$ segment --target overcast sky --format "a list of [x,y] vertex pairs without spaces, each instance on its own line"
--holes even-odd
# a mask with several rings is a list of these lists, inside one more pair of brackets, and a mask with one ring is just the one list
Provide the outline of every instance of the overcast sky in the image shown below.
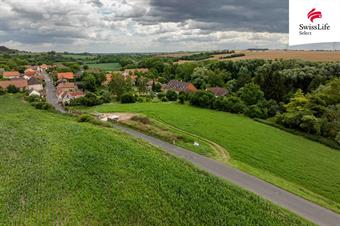
[[243,49],[252,47],[281,48],[287,48],[288,40],[288,0],[0,0],[0,44],[21,50],[40,51],[47,51],[51,50],[79,52],[147,52],[193,50],[236,49]]

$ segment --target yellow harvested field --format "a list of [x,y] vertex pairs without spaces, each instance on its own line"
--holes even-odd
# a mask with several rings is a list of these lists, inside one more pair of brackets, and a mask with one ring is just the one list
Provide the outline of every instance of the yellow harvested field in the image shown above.
[[156,56],[160,57],[173,58],[186,56],[190,56],[194,54],[196,54],[196,52],[176,52],[172,53],[163,53]]
[[[340,61],[340,51],[300,51],[286,50],[288,51],[282,50],[270,50],[268,51],[237,51],[237,53],[243,53],[247,56],[233,58],[229,59],[222,59],[225,60],[231,60],[235,61],[235,60],[258,59],[273,59],[271,60],[278,59],[298,59],[310,61],[324,61],[322,62],[331,61]],[[224,55],[214,55],[213,59],[219,59]]]

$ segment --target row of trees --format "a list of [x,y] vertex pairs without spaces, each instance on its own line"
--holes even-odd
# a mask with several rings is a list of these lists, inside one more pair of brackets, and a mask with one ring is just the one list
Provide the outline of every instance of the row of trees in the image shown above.
[[302,90],[298,90],[290,100],[288,104],[285,105],[285,111],[275,117],[277,123],[289,128],[301,130],[307,133],[314,134],[333,139],[340,144],[340,79],[335,79],[321,86],[311,93],[305,95]]
[[229,95],[225,97],[216,97],[211,93],[207,91],[200,91],[193,94],[190,98],[190,104],[200,107],[213,109],[221,111],[243,114],[253,118],[262,118],[264,119],[275,116],[278,111],[282,108],[278,105],[272,100],[265,100],[264,95],[259,86],[253,83],[248,83],[237,92]]

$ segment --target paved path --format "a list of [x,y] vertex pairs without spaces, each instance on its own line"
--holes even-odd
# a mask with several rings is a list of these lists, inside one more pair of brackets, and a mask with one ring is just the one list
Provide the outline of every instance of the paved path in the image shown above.
[[52,81],[50,77],[50,76],[47,75],[49,74],[45,74],[44,78],[46,85],[46,92],[47,102],[51,104],[57,111],[64,113],[66,113],[66,112],[62,106],[58,103],[58,99],[57,99],[55,86],[54,86]]
[[227,165],[187,150],[141,133],[118,125],[113,126],[122,131],[135,137],[140,138],[162,149],[171,154],[186,160],[203,170],[207,171],[214,175],[231,182],[245,189],[255,193],[264,198],[303,217],[304,218],[319,225],[335,226],[340,225],[340,215],[297,196],[275,186]]

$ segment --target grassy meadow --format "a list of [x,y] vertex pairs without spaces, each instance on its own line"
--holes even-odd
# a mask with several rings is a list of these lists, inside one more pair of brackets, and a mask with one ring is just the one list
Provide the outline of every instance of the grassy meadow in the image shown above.
[[78,123],[75,118],[37,110],[33,108],[19,97],[6,95],[0,97],[0,225],[197,225],[306,225],[310,223],[250,193],[201,171],[188,164],[157,149],[141,141],[136,140],[113,129],[101,127],[86,123]]
[[121,65],[118,63],[103,63],[99,64],[89,64],[87,65],[91,68],[98,68],[105,71],[117,71],[121,69]]
[[340,153],[339,151],[313,141],[307,139],[252,120],[244,116],[198,108],[184,105],[169,103],[143,103],[139,104],[122,105],[120,104],[109,104],[96,107],[88,111],[109,112],[134,112],[141,113],[164,122],[181,129],[210,140],[222,146],[228,151],[231,158],[230,163],[243,170],[292,192],[302,196],[321,205],[334,210],[340,213]]

